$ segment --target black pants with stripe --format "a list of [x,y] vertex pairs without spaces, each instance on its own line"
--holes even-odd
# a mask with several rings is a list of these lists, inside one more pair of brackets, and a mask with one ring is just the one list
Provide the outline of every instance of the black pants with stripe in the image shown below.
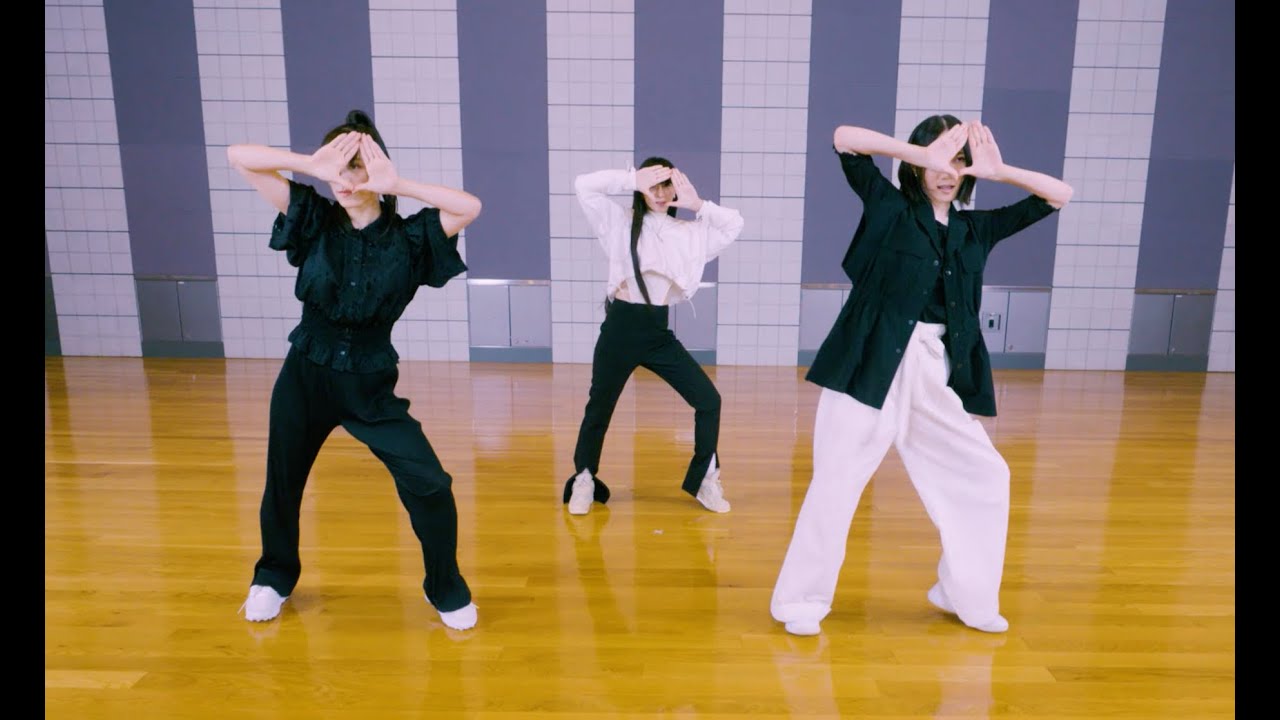
[[266,485],[260,510],[262,554],[254,569],[253,584],[270,586],[283,596],[290,596],[300,576],[299,521],[302,498],[310,470],[325,440],[338,425],[365,444],[392,474],[397,491],[421,545],[425,569],[424,592],[436,609],[444,612],[460,609],[471,602],[471,593],[457,566],[457,513],[449,475],[444,470],[417,421],[408,414],[409,401],[394,394],[399,370],[395,367],[369,374],[340,372],[312,362],[291,347],[275,383],[270,404]]
[[[608,303],[606,315],[594,350],[591,387],[575,450],[575,475],[586,469],[596,478],[595,499],[603,503],[609,498],[608,488],[597,476],[601,452],[608,427],[618,399],[636,367],[646,367],[668,383],[695,410],[695,448],[682,487],[689,494],[696,496],[714,456],[718,461],[717,448],[720,420],[721,397],[711,380],[668,327],[668,308],[613,300]],[[564,502],[568,502],[573,478],[564,487]]]

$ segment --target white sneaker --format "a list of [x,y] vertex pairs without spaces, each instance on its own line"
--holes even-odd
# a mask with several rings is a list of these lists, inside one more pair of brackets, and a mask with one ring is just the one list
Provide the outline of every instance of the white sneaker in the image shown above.
[[283,604],[287,600],[287,596],[282,597],[272,587],[259,585],[252,585],[245,601],[240,608],[244,613],[247,620],[254,622],[261,622],[273,619],[279,615]]
[[[952,614],[956,613],[940,583],[936,583],[927,593],[927,597],[931,604],[944,611]],[[985,623],[968,626],[981,631],[992,633],[1002,633],[1007,631],[1009,627],[1008,620],[999,614],[994,619]]]
[[983,632],[992,633],[1005,633],[1009,628],[1009,624],[1006,618],[998,614],[994,619],[980,624],[968,625],[972,628]]
[[477,624],[478,618],[477,606],[473,603],[454,611],[439,613],[442,621],[447,627],[457,630],[467,630],[472,628]]
[[568,506],[569,513],[575,515],[584,515],[588,513],[594,500],[594,480],[589,470],[583,470],[574,479]]
[[[438,611],[442,621],[447,627],[457,630],[467,630],[472,628],[477,624],[478,618],[477,606],[472,602],[467,605],[457,610],[446,612],[442,611]],[[429,598],[424,594],[424,599],[427,599],[428,604],[431,604]]]
[[709,510],[718,513],[728,513],[731,508],[730,503],[723,497],[723,490],[720,480],[720,470],[717,466],[714,470],[709,470],[701,485],[696,497],[699,502]]
[[784,627],[789,634],[801,636],[812,636],[820,634],[820,624],[816,621],[793,621],[785,624]]

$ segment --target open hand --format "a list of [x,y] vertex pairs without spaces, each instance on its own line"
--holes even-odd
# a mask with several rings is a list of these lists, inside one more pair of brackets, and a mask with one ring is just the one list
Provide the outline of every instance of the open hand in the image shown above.
[[676,168],[672,176],[673,183],[676,197],[669,204],[673,206],[688,209],[696,213],[701,209],[703,202],[696,190],[685,174]]
[[651,188],[662,183],[666,182],[672,178],[673,169],[662,165],[653,165],[635,170],[635,182],[637,191],[652,197]]
[[366,181],[354,187],[354,191],[367,191],[382,195],[393,194],[399,179],[398,172],[381,147],[368,134],[360,134],[359,152],[368,176]]
[[314,152],[311,157],[312,171],[308,173],[320,180],[337,184],[347,189],[351,189],[347,181],[342,178],[342,172],[348,165],[359,149],[360,135],[349,131],[338,136]]
[[969,175],[983,179],[993,179],[998,177],[1003,170],[1004,166],[999,149],[989,128],[975,121],[968,124],[968,139],[972,160],[972,164],[961,170],[961,175]]
[[932,170],[953,176],[957,171],[951,162],[960,153],[969,137],[967,124],[962,123],[956,125],[939,135],[926,149],[926,161],[923,167],[928,170]]

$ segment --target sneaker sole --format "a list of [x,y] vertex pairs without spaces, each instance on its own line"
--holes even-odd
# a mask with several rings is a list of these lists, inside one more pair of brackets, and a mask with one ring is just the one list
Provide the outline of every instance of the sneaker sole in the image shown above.
[[[956,614],[954,608],[950,606],[949,600],[936,584],[927,594],[928,601],[937,608],[951,614]],[[971,628],[983,632],[995,634],[1007,632],[1009,626],[1007,620],[1002,617],[1000,619],[980,625],[966,625]]]
[[287,596],[282,599],[280,604],[276,609],[274,614],[263,616],[259,616],[251,615],[242,605],[241,610],[245,612],[244,616],[247,621],[252,622],[266,622],[279,617],[284,604],[288,598]]
[[246,620],[250,622],[266,622],[274,619],[279,617],[279,613],[275,613],[277,614],[267,617],[250,617],[246,614]]
[[280,609],[279,607],[274,614],[267,616],[252,616],[246,612],[245,617],[246,620],[252,622],[266,622],[278,618],[282,610],[283,604],[282,602]]
[[441,622],[448,628],[461,631],[473,629],[476,625],[478,621],[473,621],[470,625],[452,624],[444,619],[441,615]]
[[785,631],[790,634],[798,636],[815,636],[820,634],[820,625],[816,623],[810,625],[803,623],[793,623],[784,624]]
[[[442,624],[451,629],[458,630],[468,630],[474,628],[478,623],[478,615],[476,620],[472,621],[470,625],[463,626],[451,624],[444,617],[444,613],[437,610],[437,612],[441,619]],[[436,609],[424,592],[423,595],[425,601],[434,609]],[[478,611],[478,606],[475,607]]]
[[1007,632],[1009,628],[1007,620],[1003,620],[1002,622],[992,622],[981,626],[969,625],[970,628],[983,632],[993,634],[999,634]]
[[704,502],[698,498],[698,502],[707,510],[714,513],[722,514],[730,512],[732,506],[728,506],[723,509],[714,508],[708,505]]

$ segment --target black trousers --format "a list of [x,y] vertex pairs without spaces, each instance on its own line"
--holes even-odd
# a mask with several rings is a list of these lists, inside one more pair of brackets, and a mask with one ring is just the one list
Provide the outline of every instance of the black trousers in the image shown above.
[[270,586],[284,597],[292,592],[300,577],[299,524],[301,501],[310,470],[326,438],[339,425],[366,445],[391,473],[397,491],[421,545],[425,570],[424,593],[438,611],[458,610],[471,602],[471,593],[457,566],[457,513],[449,476],[443,469],[417,421],[408,414],[409,401],[393,394],[399,373],[396,367],[370,374],[339,372],[309,361],[291,347],[275,383],[270,404],[266,485],[260,510],[262,553],[254,568],[253,584]]
[[[713,383],[668,327],[668,308],[614,300],[609,302],[600,334],[594,349],[591,386],[575,450],[575,475],[585,469],[595,478],[595,500],[607,503],[610,491],[597,475],[604,439],[618,399],[636,367],[646,367],[665,381],[695,410],[695,448],[682,487],[689,494],[696,495],[717,450],[720,419],[721,398]],[[565,484],[563,498],[566,503],[571,493],[572,477]]]

